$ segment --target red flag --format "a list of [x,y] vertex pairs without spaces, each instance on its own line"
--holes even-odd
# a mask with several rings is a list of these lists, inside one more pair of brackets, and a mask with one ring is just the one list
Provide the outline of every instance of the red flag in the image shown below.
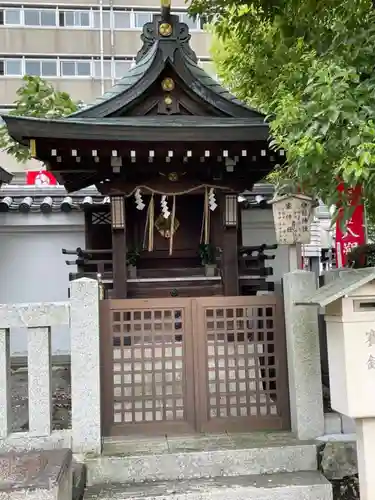
[[[354,211],[343,232],[340,226],[343,215],[343,209],[339,208],[339,215],[336,224],[336,266],[340,268],[345,266],[347,261],[347,254],[356,247],[366,243],[365,230],[365,220],[363,203],[361,203],[362,189],[360,185],[356,187],[348,190],[349,203],[355,207]],[[344,184],[340,183],[338,187],[339,192],[344,192]]]
[[41,170],[37,171],[27,171],[26,178],[26,184],[29,185],[43,186],[50,185],[57,185],[57,182],[54,176],[49,171],[45,170]]

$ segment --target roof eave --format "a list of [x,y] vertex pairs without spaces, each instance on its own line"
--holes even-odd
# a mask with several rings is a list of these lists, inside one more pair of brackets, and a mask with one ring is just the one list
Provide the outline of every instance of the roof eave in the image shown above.
[[30,139],[47,139],[109,141],[129,141],[136,142],[143,141],[157,142],[167,140],[173,142],[179,141],[190,142],[223,141],[223,137],[228,141],[240,141],[244,142],[257,141],[265,141],[269,139],[269,131],[267,123],[255,121],[244,122],[236,124],[232,121],[226,125],[224,118],[220,123],[188,123],[181,126],[172,122],[164,123],[161,119],[157,127],[152,121],[149,125],[139,122],[136,117],[129,124],[92,122],[88,123],[83,120],[79,122],[67,119],[56,120],[32,119],[21,117],[10,116],[4,117],[9,133],[13,139],[27,146]]
[[[340,276],[340,277],[319,289],[312,295],[300,300],[295,301],[295,305],[321,307],[325,307],[334,302],[343,298],[348,295],[354,295],[356,290],[375,280],[375,268],[364,268],[360,269],[343,269],[342,271],[346,273],[346,276],[353,277],[354,281],[346,286],[345,274]],[[325,296],[325,289],[331,291],[331,293]]]
[[3,168],[1,166],[0,168],[0,186],[3,184],[9,184],[13,178],[14,176]]
[[[86,108],[69,115],[69,119],[94,118],[105,118],[130,105],[146,92],[149,87],[154,83],[164,68],[164,62],[162,58],[158,57],[159,53],[158,45],[155,41],[155,43],[150,51],[150,59],[143,74],[132,85],[117,93],[111,95],[111,91],[115,88],[121,86],[121,82],[126,78],[126,76],[122,79],[113,87],[102,96],[95,102]],[[130,75],[132,70],[127,74]]]

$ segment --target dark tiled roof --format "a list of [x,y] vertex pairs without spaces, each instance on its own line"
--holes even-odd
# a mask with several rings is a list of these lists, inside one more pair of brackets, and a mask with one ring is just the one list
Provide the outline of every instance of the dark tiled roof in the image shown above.
[[80,211],[84,210],[85,205],[99,205],[108,204],[109,200],[102,196],[91,197],[77,196],[73,197],[69,196],[61,197],[62,196],[44,197],[37,196],[33,197],[25,196],[18,196],[16,197],[4,197],[0,198],[0,212],[17,212],[30,213],[43,212],[47,213]]
[[91,117],[97,116],[99,106],[105,102],[108,104],[113,101],[131,88],[136,86],[148,71],[152,65],[158,48],[156,44],[155,44],[142,60],[132,68],[112,87],[101,96],[97,97],[92,103],[83,109],[76,112],[70,115],[69,118],[87,117]]
[[[199,84],[210,90],[215,94],[219,95],[225,99],[247,110],[251,109],[244,103],[237,98],[226,89],[220,85],[220,83],[214,79],[200,67],[194,61],[189,58],[186,58],[186,65],[195,79],[193,89],[199,94]],[[253,110],[250,110],[255,113],[259,116],[261,115]]]
[[[79,140],[84,141],[117,142],[158,143],[162,142],[177,143],[182,141],[197,144],[201,142],[212,143],[219,149],[223,136],[227,142],[254,144],[256,148],[266,148],[269,137],[269,130],[264,115],[249,107],[232,95],[198,66],[197,58],[190,45],[189,27],[180,21],[178,16],[166,14],[163,10],[162,15],[155,15],[152,23],[146,23],[141,37],[143,45],[137,56],[137,62],[117,84],[87,107],[67,117],[56,120],[11,116],[4,116],[4,120],[13,139],[27,147],[32,138],[37,138],[41,145],[36,158],[48,164],[51,171],[57,171],[56,162],[49,162],[50,156],[45,138],[52,139],[55,146],[61,140]],[[187,101],[186,108],[196,116],[181,115],[167,116],[163,114],[156,116],[141,116],[135,115],[134,107],[142,102],[145,107],[146,100],[154,91],[151,85],[168,75],[180,88],[182,107]],[[59,180],[65,184],[70,191],[100,181],[100,173],[96,169],[93,175],[88,176],[78,170],[70,173],[59,173]],[[160,23],[166,23],[172,28],[168,36],[163,36],[159,29]],[[257,170],[252,170],[249,185],[264,177],[264,172],[258,175]],[[146,108],[138,112],[147,114]],[[273,169],[270,162],[269,170]]]
[[4,168],[0,167],[0,186],[3,184],[9,184],[11,181],[13,177],[13,175],[5,170]]
[[264,116],[240,101],[203,70],[198,64],[197,58],[190,46],[190,37],[188,25],[179,21],[179,16],[173,15],[169,18],[173,29],[173,36],[165,38],[159,35],[158,27],[161,16],[156,14],[152,23],[148,23],[144,26],[142,35],[143,45],[138,54],[136,65],[128,71],[118,83],[87,107],[75,113],[70,117],[101,117],[108,116],[118,111],[125,108],[150,87],[167,65],[171,66],[176,73],[190,88],[195,93],[204,100],[223,112],[227,116],[235,116],[252,117],[264,122]]
[[[11,186],[0,188],[0,212],[19,213],[17,212],[30,213],[36,213],[45,211],[45,213],[54,213],[62,211],[82,211],[87,205],[103,205],[108,204],[109,200],[98,192],[95,188],[90,188],[68,195],[62,186],[50,186],[46,187],[26,186]],[[273,187],[265,184],[259,184],[254,186],[253,191],[242,194],[246,200],[243,205],[245,209],[264,207],[264,203],[272,198],[273,194]]]
[[[256,117],[213,117],[180,115],[166,116],[154,116],[102,118],[76,116],[58,119],[8,116],[5,119],[9,132],[13,136],[20,132],[23,137],[31,137],[37,128],[38,138],[45,138],[58,137],[62,139],[74,139],[78,137],[91,140],[99,140],[105,138],[115,140],[119,137],[127,141],[131,140],[136,141],[140,133],[144,139],[157,141],[164,140],[168,136],[170,141],[182,141],[197,142],[217,139],[217,134],[225,131],[226,137],[228,141],[238,140],[245,141],[250,137],[254,140],[261,140],[266,141],[268,137],[268,125]],[[27,144],[28,139],[21,141]]]

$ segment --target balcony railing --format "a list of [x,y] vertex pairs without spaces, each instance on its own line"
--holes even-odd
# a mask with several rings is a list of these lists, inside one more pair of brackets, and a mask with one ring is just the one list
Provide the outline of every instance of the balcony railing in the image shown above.
[[[266,266],[266,261],[271,261],[275,259],[275,255],[265,253],[277,249],[277,245],[264,245],[240,247],[238,251],[238,258],[239,274],[241,295],[253,295],[260,291],[274,291],[274,283],[266,279],[274,274],[272,266]],[[65,255],[75,256],[77,258],[65,261],[68,266],[76,266],[76,271],[69,273],[70,280],[86,277],[96,279],[100,274],[100,279],[106,289],[111,289],[113,284],[112,263],[112,249],[86,249],[78,248],[75,250],[62,249],[62,253]],[[186,272],[181,278],[186,279]],[[218,264],[220,269],[220,260]]]

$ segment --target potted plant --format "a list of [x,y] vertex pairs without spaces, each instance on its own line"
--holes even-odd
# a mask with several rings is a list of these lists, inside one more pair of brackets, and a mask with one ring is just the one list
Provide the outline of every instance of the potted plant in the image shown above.
[[203,243],[199,245],[198,253],[201,260],[201,264],[205,267],[205,276],[210,277],[215,276],[217,267],[216,260],[216,248],[211,244],[207,244]]
[[126,260],[128,272],[128,277],[132,279],[136,279],[137,277],[137,266],[140,256],[140,251],[136,248],[128,250],[127,254],[127,258]]
[[277,244],[285,245],[308,244],[311,238],[311,224],[313,217],[314,209],[317,205],[316,200],[312,195],[303,194],[301,186],[292,181],[281,181],[283,182],[275,186],[275,197],[268,203],[272,204]]

